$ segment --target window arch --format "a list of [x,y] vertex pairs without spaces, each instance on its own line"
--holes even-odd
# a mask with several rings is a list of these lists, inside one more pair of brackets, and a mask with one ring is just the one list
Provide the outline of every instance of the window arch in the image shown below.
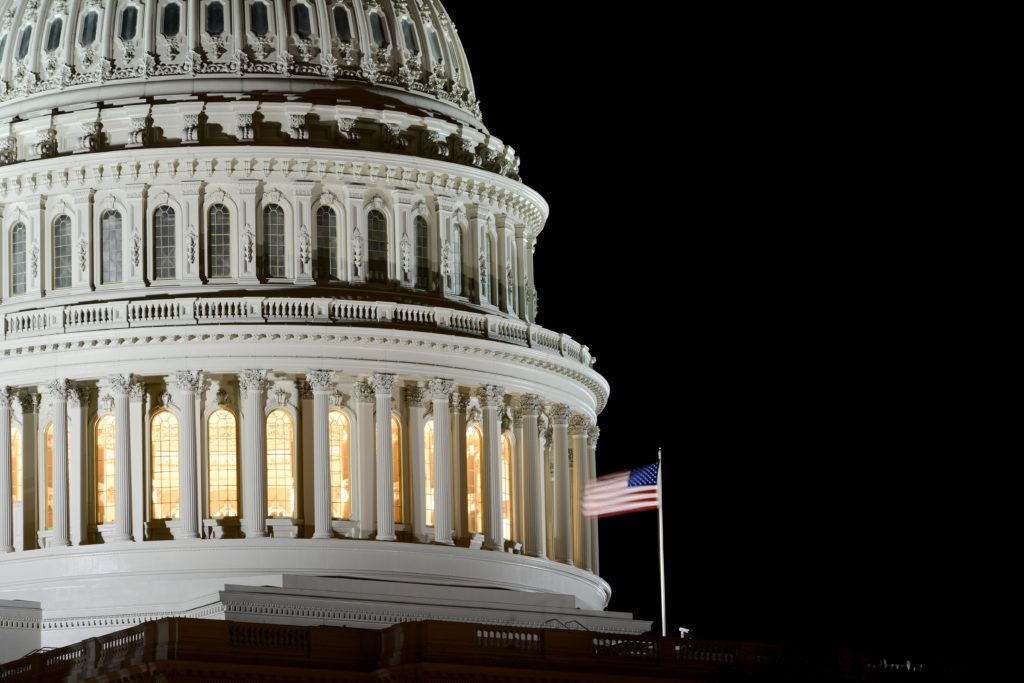
[[101,217],[101,234],[102,268],[101,279],[102,283],[109,283],[120,282],[122,278],[122,224],[121,215],[117,210],[105,210]]
[[164,36],[169,37],[175,37],[180,31],[180,16],[181,8],[179,4],[173,2],[167,4],[163,11],[163,18],[161,31]]
[[368,18],[370,26],[372,40],[378,48],[385,48],[388,44],[386,24],[379,11],[373,11],[369,13]]
[[435,525],[435,493],[434,470],[434,420],[428,420],[424,427],[424,462],[425,484],[425,524],[430,527]]
[[92,44],[96,38],[98,22],[98,12],[91,11],[86,14],[82,23],[82,28],[80,42],[82,46],[87,46]]
[[10,279],[11,295],[17,295],[24,294],[27,290],[27,271],[26,267],[27,255],[27,232],[25,224],[19,221],[12,227],[10,235]]
[[210,277],[231,277],[231,218],[230,211],[226,205],[217,203],[210,206],[208,210],[208,236],[209,244],[208,248],[209,270]]
[[208,514],[215,518],[234,516],[238,516],[237,461],[237,427],[234,415],[226,409],[219,408],[209,416],[207,424],[207,438],[209,483],[208,496]]
[[251,3],[250,10],[250,24],[253,34],[260,37],[266,36],[269,31],[268,11],[266,3],[259,1]]
[[63,23],[62,18],[58,17],[51,22],[47,36],[47,40],[45,48],[46,52],[52,52],[59,48]]
[[328,279],[338,279],[338,247],[337,216],[335,210],[328,206],[320,206],[317,211],[316,217],[317,227],[317,259],[318,277]]
[[423,289],[429,288],[430,265],[429,252],[429,228],[426,220],[422,215],[417,215],[414,222],[415,242],[416,276],[416,287]]
[[352,42],[352,37],[351,25],[348,12],[346,8],[340,4],[333,7],[333,14],[336,36],[340,42]]
[[72,255],[71,232],[71,220],[69,216],[62,214],[54,219],[52,226],[53,234],[52,246],[53,290],[65,289],[72,287]]
[[44,434],[44,465],[45,497],[45,506],[44,529],[53,529],[53,513],[54,491],[53,463],[54,449],[53,439],[54,433],[54,426],[51,422],[45,429]]
[[393,473],[394,523],[403,523],[403,517],[402,513],[403,507],[402,467],[401,430],[399,420],[392,414],[391,421]]
[[151,515],[154,520],[180,518],[179,480],[179,427],[178,420],[170,411],[162,410],[153,416],[151,423]]
[[368,267],[370,280],[387,281],[388,277],[388,250],[387,219],[381,211],[374,209],[367,214],[368,232]]
[[488,297],[489,301],[492,305],[497,306],[498,302],[497,273],[497,253],[494,244],[494,239],[492,234],[488,233],[486,237],[486,258],[488,269]]
[[292,7],[293,30],[300,38],[305,39],[311,38],[312,30],[309,7],[300,2],[295,2]]
[[175,211],[171,206],[163,205],[155,209],[153,215],[153,267],[154,279],[174,279],[176,275]]
[[467,430],[467,499],[468,529],[483,534],[483,515],[481,459],[482,435],[479,428],[471,425]]
[[105,415],[98,420],[96,427],[96,519],[97,524],[111,523],[115,521],[116,503],[115,487],[116,481],[116,423],[113,415]]
[[206,9],[206,31],[209,36],[220,36],[224,30],[224,8],[220,0],[215,0],[207,4]]
[[345,414],[338,410],[333,410],[328,413],[329,445],[331,480],[331,495],[332,517],[336,519],[350,519],[351,504],[350,449],[350,437],[349,422]]
[[291,518],[295,516],[296,502],[294,463],[294,432],[292,416],[286,411],[279,409],[271,412],[266,419],[267,517],[276,517]]
[[510,436],[506,432],[501,438],[501,498],[502,520],[503,538],[512,539],[513,516],[512,495],[512,444]]
[[413,55],[418,55],[419,51],[418,45],[413,33],[412,25],[407,18],[403,18],[401,22],[402,31],[406,49]]
[[128,6],[122,11],[121,20],[121,24],[119,36],[122,41],[129,41],[135,38],[137,30],[138,9],[133,6]]
[[283,208],[277,204],[269,204],[263,208],[263,251],[265,275],[269,277],[286,277],[287,269],[285,223],[285,214]]
[[18,49],[17,58],[19,60],[23,60],[28,53],[31,39],[32,25],[28,25],[23,28]]
[[456,295],[461,295],[463,291],[462,278],[462,230],[460,225],[454,224],[452,234],[452,252],[451,256],[452,262],[451,266],[453,282],[452,285]]
[[16,427],[12,426],[10,435],[11,441],[11,463],[12,485],[12,503],[18,503],[22,502],[22,496],[23,484],[22,480],[23,464],[22,439],[20,430]]

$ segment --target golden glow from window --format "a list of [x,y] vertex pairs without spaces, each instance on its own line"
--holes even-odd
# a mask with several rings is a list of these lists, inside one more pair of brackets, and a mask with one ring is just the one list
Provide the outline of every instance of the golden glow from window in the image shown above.
[[180,519],[179,483],[179,427],[177,418],[167,410],[156,413],[151,422],[151,474],[152,520]]
[[45,445],[44,458],[46,497],[45,529],[53,529],[53,523],[53,425],[51,422],[46,428],[44,434],[44,441]]
[[22,443],[20,430],[15,427],[11,427],[11,454],[12,458],[11,462],[12,474],[12,503],[18,503],[22,502],[22,470],[23,466]]
[[427,526],[431,526],[435,525],[434,518],[435,495],[434,472],[434,422],[431,420],[425,424],[424,431],[424,460],[425,482],[425,522]]
[[294,435],[292,417],[285,410],[274,410],[267,418],[266,429],[267,481],[267,516],[272,517],[280,517],[291,518],[295,516]]
[[351,493],[350,476],[350,435],[348,418],[340,411],[334,409],[328,413],[329,423],[329,443],[331,478],[331,497],[332,517],[338,519],[349,519],[351,507],[350,497]]
[[476,427],[468,427],[467,432],[467,489],[468,529],[483,534],[482,476],[481,465],[481,450],[482,436],[480,430]]
[[392,430],[393,479],[394,501],[394,519],[395,523],[402,523],[402,468],[400,426],[397,418],[392,416],[391,422]]
[[502,516],[503,538],[512,539],[512,447],[511,440],[507,433],[502,435],[501,466]]
[[224,409],[218,409],[211,414],[208,421],[209,494],[208,507],[210,516],[216,518],[238,516],[237,465],[237,432],[235,416],[229,411]]
[[111,523],[115,521],[116,500],[115,493],[115,473],[116,461],[115,450],[116,428],[114,415],[105,415],[99,419],[96,428],[96,469],[97,499],[96,518],[97,524]]

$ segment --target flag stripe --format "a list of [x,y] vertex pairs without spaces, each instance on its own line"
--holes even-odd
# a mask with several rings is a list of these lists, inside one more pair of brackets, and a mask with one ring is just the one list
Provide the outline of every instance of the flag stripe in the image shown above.
[[585,488],[582,506],[582,514],[587,517],[601,517],[658,508],[660,496],[658,482],[659,462],[652,465],[623,472],[617,472],[588,482]]

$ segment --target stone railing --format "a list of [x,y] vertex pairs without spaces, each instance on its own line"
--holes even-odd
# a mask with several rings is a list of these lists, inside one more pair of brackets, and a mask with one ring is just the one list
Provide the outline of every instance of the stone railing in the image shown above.
[[320,298],[251,297],[147,299],[60,306],[3,314],[3,340],[14,340],[42,337],[52,338],[55,334],[99,330],[133,329],[160,326],[184,326],[218,324],[287,324],[291,323],[383,325],[429,329],[489,339],[537,349],[564,357],[589,367],[594,364],[589,349],[569,337],[539,326],[497,315],[477,313],[446,308],[386,302],[368,302]]

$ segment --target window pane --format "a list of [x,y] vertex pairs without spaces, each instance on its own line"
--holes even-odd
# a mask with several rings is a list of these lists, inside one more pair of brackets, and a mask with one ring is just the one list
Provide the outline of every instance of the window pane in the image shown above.
[[267,6],[261,2],[256,2],[251,5],[251,24],[252,32],[257,36],[266,36],[269,30],[268,23]]
[[337,248],[337,221],[335,212],[331,207],[321,206],[317,212],[317,256],[318,278],[338,279]]
[[393,416],[391,421],[392,431],[393,478],[394,518],[395,523],[402,523],[402,466],[401,449],[400,428],[398,420]]
[[469,530],[481,533],[483,532],[483,523],[481,453],[482,436],[478,428],[470,427],[467,431],[467,494],[468,522]]
[[26,253],[27,245],[27,233],[25,225],[19,222],[12,228],[11,235],[10,267],[11,279],[11,291],[13,295],[25,294],[27,287]]
[[213,517],[238,516],[237,467],[237,437],[236,422],[232,413],[223,409],[218,409],[211,414],[208,425],[209,487],[209,497],[208,512]]
[[352,39],[348,13],[342,6],[336,6],[333,11],[336,34],[339,41],[346,42],[350,42]]
[[53,429],[54,425],[51,423],[46,428],[44,437],[45,443],[44,460],[46,495],[46,504],[44,529],[53,529]]
[[231,255],[230,212],[224,204],[214,204],[208,210],[209,257],[209,271],[210,277],[231,277]]
[[426,423],[424,430],[424,461],[425,483],[425,522],[427,526],[434,526],[434,517],[435,499],[434,468],[434,422],[431,420]]
[[373,41],[377,46],[382,48],[387,46],[388,42],[386,36],[386,29],[381,15],[377,12],[371,12],[369,16],[369,20]]
[[95,12],[89,12],[85,17],[82,28],[81,43],[83,46],[87,46],[91,44],[95,41],[96,37],[98,18],[98,14]]
[[367,218],[368,224],[369,280],[386,281],[388,276],[387,229],[386,219],[383,213],[377,210],[371,210]]
[[312,34],[308,7],[303,4],[295,4],[293,7],[293,20],[295,33],[301,38],[309,38]]
[[96,429],[96,463],[97,503],[96,520],[97,524],[111,523],[115,521],[116,500],[115,493],[115,445],[116,431],[115,418],[111,415],[106,415],[98,421]]
[[180,519],[179,486],[179,438],[178,419],[169,411],[162,411],[153,418],[151,425],[152,519]]
[[285,277],[287,272],[286,263],[286,256],[284,212],[280,205],[272,204],[265,207],[263,213],[263,244],[264,266],[267,277]]
[[337,410],[329,412],[329,448],[330,452],[332,517],[338,519],[346,519],[350,518],[351,494],[349,448],[350,441],[348,420],[344,414]]
[[427,289],[429,286],[430,264],[429,255],[428,232],[429,230],[427,222],[422,216],[417,216],[415,220],[416,270],[417,276],[416,286],[422,289]]
[[22,34],[17,57],[19,60],[24,59],[28,52],[30,43],[32,26],[31,25],[24,27]]
[[180,32],[180,5],[173,3],[168,5],[164,8],[163,17],[163,23],[162,34],[168,37],[174,37]]
[[427,33],[430,46],[431,54],[433,60],[438,63],[442,61],[442,57],[435,31],[431,28],[427,28]]
[[414,55],[418,54],[419,50],[413,34],[412,28],[409,21],[403,19],[402,24],[403,36],[406,49],[408,50]]
[[267,418],[266,428],[267,482],[267,513],[269,517],[295,517],[295,487],[293,453],[293,429],[291,416],[284,410],[275,410]]
[[54,290],[69,288],[72,284],[71,221],[68,215],[60,215],[53,221],[53,286]]
[[51,23],[47,37],[46,52],[52,52],[58,48],[60,43],[60,38],[62,27],[62,19],[58,17]]
[[7,39],[7,33],[0,38],[0,62],[2,62],[4,56]]
[[125,41],[132,40],[136,34],[136,24],[138,12],[137,8],[130,6],[123,11],[121,25],[120,38]]
[[502,436],[502,449],[501,453],[502,463],[501,479],[502,501],[502,514],[503,538],[512,539],[512,445],[508,434]]
[[12,503],[18,503],[22,501],[22,473],[23,465],[22,442],[20,430],[15,427],[11,427],[12,481]]
[[101,279],[102,283],[120,282],[122,278],[122,251],[121,216],[119,212],[114,210],[107,210],[102,214],[101,222],[102,230],[101,234],[102,248],[102,270]]
[[212,36],[218,36],[223,33],[224,25],[224,11],[222,3],[218,1],[207,4],[206,13],[206,29],[208,34]]
[[175,212],[171,207],[165,205],[159,207],[154,211],[153,230],[154,275],[155,279],[172,279],[176,277]]

